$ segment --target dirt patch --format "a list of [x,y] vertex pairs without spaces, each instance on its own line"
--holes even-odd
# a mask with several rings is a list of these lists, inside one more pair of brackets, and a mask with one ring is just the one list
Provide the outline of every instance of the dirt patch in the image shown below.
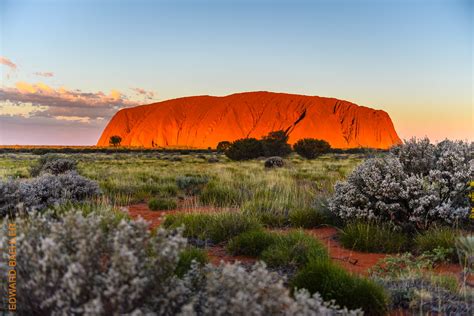
[[321,228],[304,230],[319,240],[327,247],[330,258],[348,271],[362,275],[367,275],[369,269],[373,267],[378,261],[386,257],[386,254],[359,252],[342,247],[336,238],[338,232],[336,228],[330,227],[325,227]]
[[256,258],[244,256],[235,256],[229,255],[226,250],[224,245],[218,245],[210,247],[207,250],[209,258],[211,263],[217,265],[222,261],[228,263],[233,263],[237,261],[238,261],[244,264],[254,264],[257,260]]
[[149,209],[147,203],[140,203],[138,204],[134,204],[127,207],[128,213],[133,219],[137,219],[141,217],[142,218],[150,222],[150,229],[157,227],[164,221],[165,215],[172,213],[176,211],[153,211]]

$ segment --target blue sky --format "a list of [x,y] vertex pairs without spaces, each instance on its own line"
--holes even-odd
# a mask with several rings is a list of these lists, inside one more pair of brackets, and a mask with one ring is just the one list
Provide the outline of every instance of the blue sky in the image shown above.
[[[426,135],[436,141],[444,138],[473,139],[473,121],[473,3],[467,0],[433,1],[199,1],[0,1],[0,55],[16,66],[0,65],[2,80],[0,95],[0,144],[94,144],[107,121],[117,108],[190,95],[223,95],[245,91],[263,90],[334,97],[388,111],[401,138]],[[77,104],[77,93],[98,94],[102,102],[87,114],[89,103]],[[53,97],[45,99],[45,93],[68,101],[52,107]],[[22,90],[40,94],[38,98],[14,95]]]

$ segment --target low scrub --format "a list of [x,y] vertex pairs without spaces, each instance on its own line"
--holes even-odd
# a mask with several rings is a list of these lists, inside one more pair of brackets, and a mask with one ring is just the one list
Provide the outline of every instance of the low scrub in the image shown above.
[[261,228],[261,226],[257,219],[245,215],[239,212],[230,212],[212,213],[180,213],[167,216],[164,222],[164,226],[168,228],[178,228],[184,225],[184,236],[188,237],[197,238],[204,240],[210,240],[216,243],[228,240],[231,238],[244,232]]
[[330,152],[331,147],[329,143],[325,141],[311,138],[304,138],[306,139],[301,139],[296,142],[293,146],[294,151],[304,158],[309,159],[314,159],[323,154]]
[[219,183],[212,181],[206,185],[203,189],[199,197],[200,202],[206,205],[212,205],[221,207],[230,206],[234,206],[238,204],[239,195],[237,191],[233,188],[229,186],[220,185]]
[[276,243],[279,236],[275,233],[265,231],[260,229],[261,230],[254,230],[243,233],[231,239],[227,245],[227,249],[231,254],[236,255],[243,255],[255,257],[259,257],[263,251],[272,245]]
[[63,158],[53,155],[43,155],[30,169],[30,176],[34,177],[38,176],[43,173],[47,173],[55,175],[61,174],[65,173],[69,171],[76,171],[77,165],[77,161],[67,158]]
[[319,258],[327,258],[328,256],[326,249],[321,243],[312,236],[307,234],[302,231],[293,231],[286,234],[279,235],[271,245],[262,252],[260,258],[271,267],[302,267],[311,260]]
[[176,201],[172,199],[160,198],[152,198],[148,203],[148,207],[152,210],[154,211],[159,210],[171,210],[176,209],[177,205]]
[[289,212],[289,222],[292,227],[301,228],[313,228],[321,225],[327,222],[326,214],[325,214],[316,208],[312,207],[302,207],[300,208],[295,208]]
[[384,224],[357,222],[353,222],[346,225],[341,231],[339,236],[342,245],[347,248],[365,252],[393,253],[397,253],[406,249],[408,242],[408,236],[402,232],[396,230],[391,226]]
[[414,246],[416,251],[420,254],[427,252],[433,251],[440,248],[445,249],[450,251],[450,255],[449,258],[454,261],[457,261],[456,243],[460,235],[459,231],[455,229],[448,227],[434,227],[422,233],[416,235],[414,242]]
[[366,315],[383,315],[387,313],[389,300],[383,288],[371,280],[353,275],[328,260],[313,260],[297,273],[292,282],[293,287],[299,289],[306,289],[311,293],[320,293],[325,300],[333,300],[340,306],[344,306],[350,309],[362,309]]
[[175,269],[175,274],[179,277],[183,277],[191,268],[193,264],[198,264],[199,266],[203,266],[208,263],[209,259],[205,250],[190,246],[183,250],[179,255],[179,260]]

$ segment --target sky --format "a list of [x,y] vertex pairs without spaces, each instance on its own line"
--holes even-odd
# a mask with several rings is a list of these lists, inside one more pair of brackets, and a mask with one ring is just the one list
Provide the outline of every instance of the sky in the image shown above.
[[334,97],[388,112],[400,137],[404,139],[427,136],[434,141],[449,139],[474,140],[473,85],[474,0],[390,0],[238,1],[181,1],[60,0],[52,1],[0,0],[0,145],[94,145],[108,121],[118,109],[192,95],[214,95],[221,96],[244,91],[269,91]]

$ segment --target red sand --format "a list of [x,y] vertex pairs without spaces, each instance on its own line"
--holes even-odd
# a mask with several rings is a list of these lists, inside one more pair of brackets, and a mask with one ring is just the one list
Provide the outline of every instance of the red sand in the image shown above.
[[288,130],[291,145],[301,138],[312,138],[323,139],[329,142],[333,148],[352,148],[357,147],[388,148],[401,141],[387,112],[357,105],[353,103],[332,98],[268,92],[249,92],[235,94],[223,97],[199,96],[180,98],[121,110],[115,114],[103,132],[97,144],[99,146],[108,146],[111,135],[119,135],[122,139],[121,146],[160,147],[215,148],[220,141],[233,141],[237,139],[249,137],[260,138],[275,130]]

